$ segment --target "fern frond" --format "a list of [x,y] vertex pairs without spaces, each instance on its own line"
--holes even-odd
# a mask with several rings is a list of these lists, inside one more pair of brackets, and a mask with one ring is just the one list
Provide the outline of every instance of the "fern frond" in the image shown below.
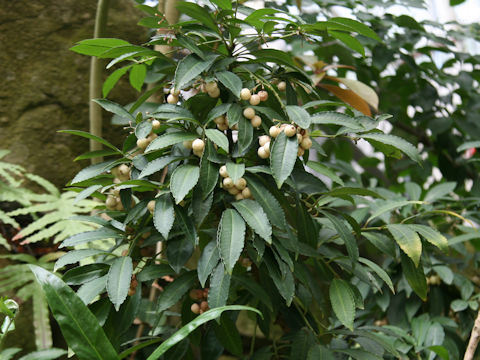
[[38,282],[35,281],[33,282],[34,296],[32,297],[33,301],[33,321],[35,336],[35,340],[36,346],[38,350],[45,349],[52,347],[52,334],[50,324],[48,305],[42,290]]
[[56,197],[60,197],[60,193],[56,186],[47,180],[37,175],[36,175],[28,173],[24,175],[26,176],[25,177],[41,186],[43,188],[50,194]]
[[[37,220],[31,223],[20,231],[19,235],[23,238],[34,233],[35,232],[44,229],[48,233],[49,228],[46,227],[51,224],[59,221],[63,219],[62,213],[56,211],[47,214],[41,217]],[[55,234],[55,232],[47,238],[42,238],[38,240],[47,239]],[[58,224],[52,225],[54,226]]]
[[10,225],[14,227],[15,228],[19,228],[19,224],[15,221],[15,219],[7,215],[4,211],[0,210],[0,223],[2,223],[6,225]]

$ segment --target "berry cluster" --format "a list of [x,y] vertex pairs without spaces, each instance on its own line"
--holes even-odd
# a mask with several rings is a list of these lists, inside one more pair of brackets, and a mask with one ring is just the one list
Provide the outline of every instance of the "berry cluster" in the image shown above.
[[[216,124],[218,129],[222,131],[228,130],[230,128],[227,117],[225,116],[220,116],[216,118],[215,117],[214,121]],[[232,130],[238,130],[238,128],[237,124],[236,124],[231,127]]]
[[[105,204],[108,210],[116,210],[120,211],[124,210],[124,208],[120,198],[120,193],[119,189],[113,188],[111,192],[107,197]],[[113,182],[116,184],[126,181],[130,180],[130,167],[125,164],[122,164],[110,170],[114,178]]]
[[191,307],[191,311],[195,314],[201,314],[209,310],[208,302],[206,300],[208,296],[209,288],[204,288],[206,289],[195,289],[191,290],[189,294],[192,299],[199,302],[192,303]]
[[[307,130],[291,124],[283,124],[279,125],[274,125],[269,129],[269,133],[271,137],[275,138],[283,131],[286,136],[290,137],[297,136],[297,139],[299,146],[297,155],[302,157],[305,151],[306,150],[310,149],[312,145],[312,141],[309,135]],[[260,154],[260,148],[258,155],[263,159],[269,156],[267,154],[264,158]]]
[[156,138],[157,138],[157,134],[152,131],[157,130],[159,129],[161,125],[160,121],[156,120],[157,119],[153,119],[151,120],[152,126],[152,130],[148,136],[146,138],[138,139],[136,143],[137,147],[143,150],[146,149],[149,144]]
[[253,197],[250,190],[247,186],[247,181],[243,177],[238,179],[234,182],[232,178],[228,175],[227,169],[225,165],[220,168],[219,172],[223,179],[222,184],[224,189],[232,195],[234,195],[236,200],[249,199]]
[[[268,93],[263,90],[260,91],[256,94],[252,94],[248,88],[243,88],[240,94],[240,98],[245,101],[249,101],[250,105],[254,106],[258,105],[262,101],[268,100]],[[262,125],[262,120],[260,116],[256,115],[255,110],[250,107],[244,109],[243,114],[245,118],[249,119],[253,127],[257,128]]]
[[184,141],[183,143],[184,147],[188,149],[192,149],[195,156],[201,157],[203,153],[205,146],[205,142],[201,139],[197,138],[197,139],[189,141]]

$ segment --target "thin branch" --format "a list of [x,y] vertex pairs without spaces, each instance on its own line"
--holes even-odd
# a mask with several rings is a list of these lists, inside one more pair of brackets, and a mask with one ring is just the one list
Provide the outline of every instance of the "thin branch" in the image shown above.
[[464,360],[473,360],[478,345],[480,341],[480,310],[479,310],[473,327],[467,349],[464,356]]

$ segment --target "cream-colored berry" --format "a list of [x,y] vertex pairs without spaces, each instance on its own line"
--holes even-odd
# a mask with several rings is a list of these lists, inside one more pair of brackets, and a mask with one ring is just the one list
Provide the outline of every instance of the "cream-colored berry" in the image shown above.
[[115,208],[117,204],[117,199],[114,197],[110,195],[108,195],[105,203],[107,208],[111,210],[115,209]]
[[194,151],[202,151],[204,149],[205,145],[204,141],[200,139],[195,139],[192,144],[192,147]]
[[259,97],[262,102],[266,101],[268,98],[268,92],[264,90],[260,91],[259,90],[258,95]]
[[228,126],[226,123],[221,123],[223,124],[217,124],[217,128],[222,131],[228,130],[229,127]]
[[202,157],[203,153],[203,150],[193,150],[193,154],[197,156],[198,157]]
[[141,149],[147,149],[145,148],[149,145],[150,141],[146,138],[142,138],[144,139],[138,139],[136,143],[137,147],[139,147]]
[[235,195],[235,200],[240,201],[238,200],[242,200],[244,199],[244,195],[243,197],[242,193],[237,193],[239,194]]
[[183,146],[188,149],[192,149],[192,147],[193,141],[191,140],[185,140],[187,141],[183,141]]
[[279,135],[281,131],[279,127],[275,126],[271,126],[269,130],[269,133],[271,137],[275,138]]
[[249,108],[244,109],[243,114],[244,117],[248,119],[253,119],[253,118],[256,114],[255,115],[255,110],[253,108],[247,107]]
[[250,120],[253,127],[258,127],[262,124],[262,120],[260,116],[256,115]]
[[263,149],[267,152],[268,155],[270,155],[270,141],[268,142],[263,145]]
[[229,176],[228,175],[227,169],[225,165],[224,165],[220,167],[219,172],[221,176],[225,178]]
[[236,194],[240,193],[240,190],[235,187],[233,187],[227,190],[231,195],[238,195]]
[[260,104],[260,96],[256,94],[253,94],[250,98],[249,102],[250,102],[251,105],[255,106],[259,104]]
[[218,116],[220,117],[216,117],[214,120],[214,121],[217,125],[219,124],[223,124],[225,123],[225,119],[224,116]]
[[249,89],[247,88],[243,88],[240,93],[240,98],[243,100],[248,101],[251,97],[251,93]]
[[296,135],[296,130],[295,126],[291,125],[287,125],[289,126],[286,126],[284,130],[285,134],[289,137],[291,137],[295,135]]
[[286,89],[286,82],[284,81],[280,81],[282,82],[279,82],[277,86],[278,88],[278,90],[283,91],[287,90]]
[[302,141],[303,139],[303,136],[299,133],[297,133],[297,141],[299,145]]
[[170,94],[174,95],[174,96],[178,97],[180,93],[180,90],[179,89],[171,88],[170,90]]
[[191,309],[192,313],[196,314],[200,314],[201,308],[200,310],[200,305],[198,303],[194,303],[191,305]]
[[225,189],[229,189],[233,187],[234,186],[234,182],[233,181],[230,177],[227,177],[223,179],[223,186]]
[[260,146],[264,146],[267,142],[270,142],[270,137],[267,135],[263,135],[259,137],[259,144]]
[[304,155],[305,151],[302,147],[299,147],[297,153],[298,156],[300,157]]
[[260,147],[260,149],[259,147],[257,153],[260,158],[265,159],[269,157],[269,154],[265,151],[264,147]]
[[214,98],[218,98],[220,95],[220,89],[218,88],[215,89],[207,92],[210,97]]
[[115,209],[115,210],[120,211],[124,210],[124,209],[123,205],[121,201],[117,201],[117,203]]
[[235,187],[240,190],[242,190],[246,187],[247,183],[245,179],[243,178],[239,178],[235,183]]
[[120,165],[118,169],[120,174],[122,175],[126,175],[129,174],[130,170],[129,166],[125,165],[127,164],[123,164],[121,165]]
[[149,142],[149,143],[156,139],[158,136],[158,135],[154,133],[150,133],[147,138],[147,139]]
[[147,207],[148,211],[152,214],[153,214],[155,207],[155,200],[152,200],[148,202]]
[[152,128],[153,130],[157,130],[159,129],[161,125],[160,121],[159,121],[155,119],[153,120],[152,121]]
[[300,144],[301,148],[305,150],[307,150],[311,148],[312,144],[312,139],[311,141],[310,137],[305,137]]
[[178,97],[172,94],[168,95],[167,99],[167,103],[171,104],[175,104],[178,103],[179,100]]
[[248,199],[252,197],[252,195],[250,189],[247,187],[242,190],[242,194],[245,199]]
[[205,88],[207,92],[212,92],[216,90],[217,88],[218,90],[218,86],[216,82],[209,82],[205,84]]

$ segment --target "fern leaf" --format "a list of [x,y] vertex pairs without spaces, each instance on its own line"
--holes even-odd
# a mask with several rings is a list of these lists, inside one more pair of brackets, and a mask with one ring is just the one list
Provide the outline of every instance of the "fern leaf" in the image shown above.
[[46,301],[45,296],[38,282],[34,281],[33,284],[34,293],[32,299],[33,297],[33,321],[35,336],[35,340],[36,346],[38,350],[51,348],[52,344],[52,334],[50,324],[48,305]]
[[60,193],[56,186],[47,180],[37,175],[27,173],[26,175],[25,173],[25,177],[41,186],[42,187],[49,193],[54,196],[59,197]]

